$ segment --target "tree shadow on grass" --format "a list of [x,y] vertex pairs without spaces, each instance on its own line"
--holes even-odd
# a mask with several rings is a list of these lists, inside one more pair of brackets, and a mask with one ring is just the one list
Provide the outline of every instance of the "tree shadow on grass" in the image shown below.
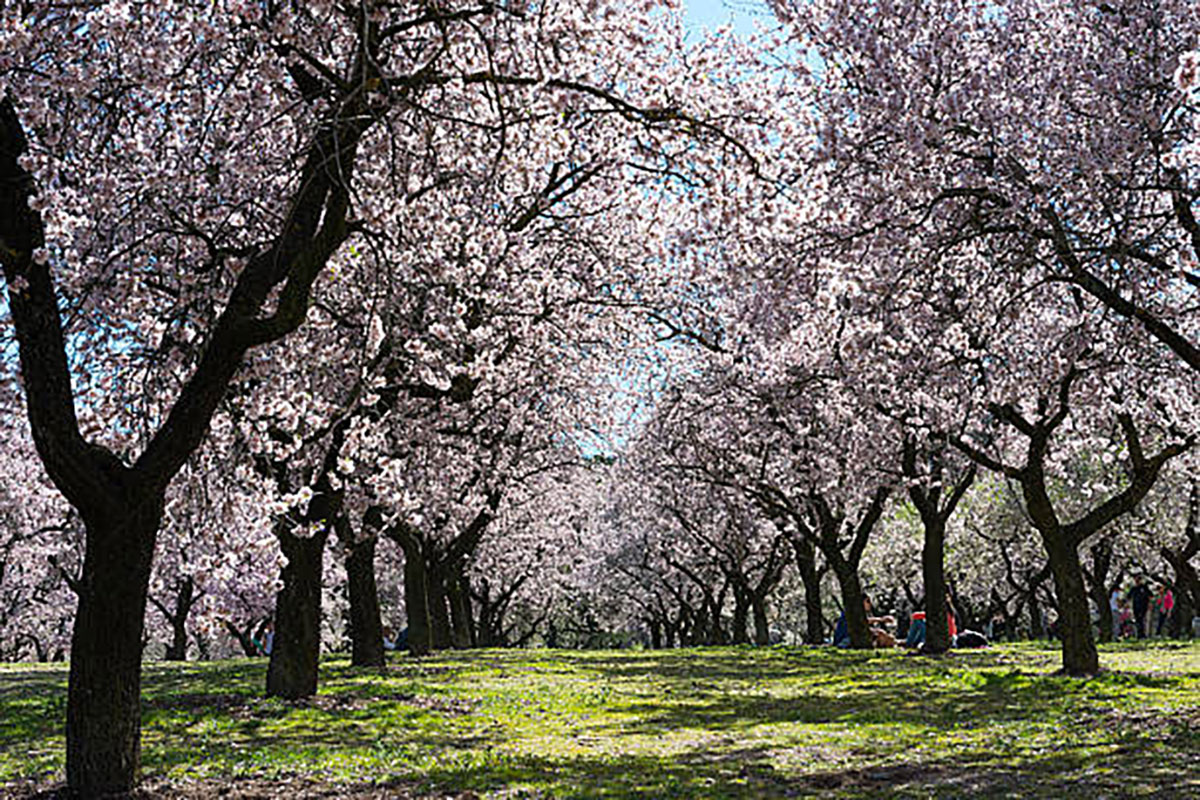
[[1200,776],[1195,759],[1189,763],[1165,762],[1160,755],[1130,748],[1109,754],[1102,770],[1077,753],[1054,755],[1019,765],[999,764],[989,752],[965,753],[954,759],[926,762],[911,760],[866,767],[838,768],[822,761],[822,754],[815,754],[801,773],[779,770],[771,762],[772,752],[746,747],[715,756],[699,750],[662,758],[626,755],[556,759],[533,756],[511,758],[483,768],[434,770],[419,787],[428,792],[503,792],[506,797],[541,797],[571,800],[598,798],[680,798],[711,799],[830,797],[863,800],[870,798],[1053,798],[1144,797],[1177,800],[1200,796]]
[[[866,654],[858,658],[783,660],[780,666],[764,671],[738,671],[717,659],[680,663],[668,658],[623,659],[610,665],[593,661],[590,668],[598,674],[635,680],[655,680],[663,689],[663,696],[643,701],[635,696],[620,707],[623,719],[611,727],[613,734],[656,735],[681,729],[740,730],[767,724],[913,724],[949,730],[966,722],[1000,722],[1067,718],[1079,708],[1120,701],[1133,689],[1173,690],[1185,684],[1186,677],[1109,671],[1087,680],[1016,670],[965,670],[963,661],[940,664],[892,656],[873,659]],[[782,678],[798,678],[789,691],[786,685],[761,686],[761,682]],[[1004,664],[1004,660],[976,658],[970,667]]]

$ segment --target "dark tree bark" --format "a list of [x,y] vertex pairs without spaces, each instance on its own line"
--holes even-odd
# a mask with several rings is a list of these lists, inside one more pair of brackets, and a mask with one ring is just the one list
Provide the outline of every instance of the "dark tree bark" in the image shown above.
[[752,614],[754,625],[754,643],[759,646],[766,646],[770,644],[770,634],[767,609],[767,602],[765,597],[755,595],[752,600]]
[[87,547],[79,589],[79,601],[72,638],[67,707],[67,785],[86,798],[127,791],[138,778],[140,758],[140,673],[143,644],[143,624],[154,545],[162,511],[161,496],[135,501],[125,513],[94,520],[85,515]]
[[253,631],[259,621],[252,620],[247,623],[244,628],[239,628],[231,621],[223,618],[222,623],[227,631],[238,643],[245,657],[255,657],[257,654],[253,639]]
[[[1108,579],[1112,564],[1113,548],[1112,539],[1102,538],[1090,547],[1091,569],[1084,568],[1084,573],[1090,598],[1097,608],[1099,617],[1099,641],[1105,643],[1113,641],[1113,627],[1114,621],[1109,599],[1114,587]],[[1120,582],[1122,573],[1118,572],[1116,583]]]
[[841,558],[839,554],[832,563],[832,569],[840,587],[851,649],[872,649],[873,639],[864,602],[865,594],[862,588],[857,566],[852,564]]
[[337,518],[337,530],[345,548],[348,590],[352,665],[360,667],[383,667],[386,661],[383,640],[382,625],[375,570],[375,559],[379,519],[374,526],[364,518],[361,535],[357,538],[349,521],[343,513]]
[[792,520],[798,532],[818,549],[833,572],[840,587],[851,649],[870,649],[874,644],[864,603],[865,596],[858,571],[869,536],[881,517],[890,492],[889,487],[878,487],[856,523],[848,520],[845,512],[831,504],[818,492],[812,492],[803,508],[791,503],[782,492],[775,491],[770,501],[774,509],[782,508]]
[[451,641],[454,649],[467,649],[475,645],[475,628],[472,616],[469,589],[466,576],[461,567],[451,577],[447,590],[447,598],[450,607],[451,629]]
[[172,628],[172,640],[166,650],[164,657],[166,661],[185,661],[188,641],[187,620],[195,603],[200,599],[201,593],[196,593],[193,579],[189,576],[185,576],[179,582],[176,589],[173,608],[168,607],[152,596],[148,599],[159,610]]
[[430,654],[433,648],[430,614],[427,600],[428,594],[426,585],[427,579],[424,556],[421,552],[419,540],[410,534],[401,536],[399,540],[405,555],[404,578],[404,588],[405,602],[408,621],[408,651],[415,656],[422,656]]
[[[131,468],[103,447],[85,441],[79,426],[58,300],[49,264],[36,262],[32,255],[45,244],[43,218],[28,204],[37,187],[18,159],[29,148],[11,94],[0,98],[0,261],[9,291],[9,308],[17,342],[28,416],[36,448],[51,480],[84,519],[87,544],[72,646],[66,719],[66,772],[69,791],[89,797],[131,790],[137,782],[140,759],[140,658],[150,567],[167,486],[206,436],[212,418],[249,349],[284,338],[304,321],[314,280],[348,236],[349,181],[359,140],[376,118],[365,112],[365,99],[356,87],[322,119],[301,164],[286,229],[248,260],[209,334],[200,338],[206,346],[162,423]],[[280,300],[273,314],[261,315],[267,299],[278,287]],[[377,46],[365,41],[357,52],[373,58]]]
[[823,573],[817,569],[816,550],[811,541],[802,535],[791,535],[790,539],[795,553],[797,567],[804,587],[805,603],[805,642],[809,644],[821,644],[824,639],[824,623],[820,581]]
[[452,649],[453,641],[446,591],[447,576],[444,568],[436,559],[426,558],[426,587],[433,649],[438,650]]
[[1200,479],[1191,481],[1189,497],[1189,507],[1183,544],[1175,549],[1164,547],[1160,548],[1160,553],[1169,564],[1174,574],[1173,587],[1175,606],[1170,619],[1170,634],[1176,637],[1191,638],[1193,634],[1192,620],[1200,609],[1200,576],[1191,561],[1200,553]]
[[1155,456],[1147,456],[1142,449],[1140,437],[1131,417],[1124,413],[1118,415],[1129,456],[1129,482],[1123,490],[1067,525],[1060,521],[1046,487],[1045,467],[1051,436],[1068,416],[1071,385],[1080,373],[1072,368],[1059,384],[1053,411],[1050,398],[1039,398],[1037,419],[1027,419],[1011,404],[989,406],[992,414],[1021,433],[1028,440],[1024,464],[1016,467],[1000,462],[957,437],[951,440],[961,451],[981,466],[1006,475],[1020,484],[1027,513],[1042,539],[1054,580],[1060,615],[1058,628],[1063,644],[1063,672],[1072,675],[1092,675],[1099,671],[1099,660],[1091,625],[1086,588],[1078,550],[1085,541],[1119,516],[1132,511],[1153,486],[1165,463],[1193,447],[1194,438],[1166,446]]
[[749,616],[750,599],[748,591],[738,588],[735,584],[734,591],[734,607],[731,628],[731,641],[733,645],[748,644],[750,640],[747,631]]
[[317,692],[320,647],[321,601],[323,555],[329,532],[328,527],[324,527],[309,537],[296,536],[285,530],[277,532],[287,562],[282,571],[282,587],[277,595],[274,623],[275,629],[267,674],[266,691],[268,696],[295,699],[312,696]]
[[946,454],[936,446],[925,453],[929,471],[927,476],[922,475],[917,463],[920,450],[914,436],[905,436],[903,448],[902,467],[903,473],[910,481],[908,493],[922,520],[924,535],[922,555],[922,573],[925,595],[926,633],[921,652],[932,655],[946,652],[951,646],[946,599],[948,591],[944,565],[947,523],[965,493],[975,480],[976,468],[972,463],[959,477],[948,494],[944,494],[942,483],[945,467]]

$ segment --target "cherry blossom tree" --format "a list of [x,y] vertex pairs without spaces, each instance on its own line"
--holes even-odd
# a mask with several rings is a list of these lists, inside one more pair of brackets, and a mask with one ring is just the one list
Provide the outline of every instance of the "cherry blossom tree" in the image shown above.
[[[486,175],[506,158],[505,142],[523,131],[545,144],[545,157],[519,174],[533,210],[550,193],[570,187],[547,177],[574,143],[591,136],[576,162],[611,175],[632,161],[652,162],[677,130],[701,135],[713,125],[706,117],[688,117],[669,96],[678,68],[657,41],[679,42],[673,16],[627,8],[566,5],[535,15],[493,4],[312,6],[301,8],[238,2],[219,6],[170,3],[24,4],[6,7],[0,32],[0,186],[2,259],[33,436],[50,477],[84,519],[88,540],[73,638],[67,722],[68,784],[86,795],[127,789],[137,780],[139,664],[146,591],[168,484],[206,437],[211,419],[249,354],[299,329],[335,269],[369,278],[388,273],[405,231],[455,222],[452,217],[410,219],[407,202],[463,175]],[[84,380],[101,396],[158,394],[164,402],[138,425],[117,425],[104,416],[85,430],[76,406]],[[159,358],[122,367],[134,351]]]

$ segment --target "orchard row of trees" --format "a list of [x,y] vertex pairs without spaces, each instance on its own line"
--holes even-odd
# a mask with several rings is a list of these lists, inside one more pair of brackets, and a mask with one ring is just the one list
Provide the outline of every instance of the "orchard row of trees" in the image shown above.
[[0,542],[0,621],[9,655],[71,658],[66,724],[68,786],[86,797],[130,788],[138,778],[141,662],[149,638],[180,658],[224,631],[250,650],[267,616],[274,626],[267,692],[292,698],[314,693],[322,639],[348,637],[356,664],[381,663],[383,616],[403,606],[411,651],[542,637],[549,643],[602,642],[604,631],[641,629],[653,644],[770,638],[771,615],[803,604],[806,639],[816,640],[837,596],[856,646],[867,644],[863,582],[928,607],[930,651],[945,648],[946,561],[973,607],[1013,615],[1055,604],[1067,673],[1099,669],[1088,603],[1134,567],[1162,576],[1195,608],[1197,402],[1200,398],[1198,113],[1200,66],[1191,3],[1022,1],[1000,8],[964,0],[779,0],[772,29],[742,41],[724,32],[690,42],[672,5],[568,0],[560,3],[103,0],[69,3],[7,4],[0,22],[0,257],[6,288],[5,475]]

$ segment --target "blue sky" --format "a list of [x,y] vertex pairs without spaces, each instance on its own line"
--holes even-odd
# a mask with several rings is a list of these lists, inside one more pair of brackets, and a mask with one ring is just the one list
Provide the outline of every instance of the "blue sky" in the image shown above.
[[712,29],[732,21],[737,32],[742,33],[752,33],[754,29],[753,22],[756,17],[765,18],[769,13],[765,0],[684,0],[686,11],[686,20],[688,27],[698,30],[706,28]]

